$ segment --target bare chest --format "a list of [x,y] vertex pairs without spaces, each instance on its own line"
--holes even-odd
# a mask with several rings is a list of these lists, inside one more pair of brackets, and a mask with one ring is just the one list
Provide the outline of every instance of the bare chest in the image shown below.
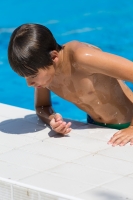
[[88,75],[81,73],[76,73],[76,74],[69,76],[66,75],[62,77],[63,76],[58,76],[50,86],[49,89],[55,93],[59,96],[67,100],[76,104],[86,103],[85,102],[86,100],[89,104],[89,100],[90,102],[91,98],[94,99],[95,93],[95,89],[93,83],[92,77],[91,77]]
[[111,105],[115,106],[119,105],[123,106],[130,103],[128,99],[122,90],[119,84],[116,79],[102,75],[88,75],[85,73],[80,72],[70,76],[64,75],[66,76],[58,76],[50,87],[49,89],[55,93],[59,96],[71,102],[72,102],[81,108],[89,109],[89,105],[96,110],[96,109],[101,107],[103,110],[103,107],[107,107],[107,105]]

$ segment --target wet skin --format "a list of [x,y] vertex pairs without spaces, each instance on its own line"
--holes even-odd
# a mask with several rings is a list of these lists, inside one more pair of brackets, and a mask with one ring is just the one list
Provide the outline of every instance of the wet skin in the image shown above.
[[26,77],[27,85],[35,87],[35,105],[38,116],[45,122],[51,125],[54,131],[63,134],[68,134],[71,130],[71,124],[69,121],[68,123],[64,122],[62,116],[59,114],[53,114],[54,112],[51,106],[50,95],[50,91],[52,91],[61,97],[73,103],[78,107],[83,110],[91,116],[95,121],[105,123],[111,124],[115,124],[131,122],[131,125],[127,128],[117,132],[110,140],[108,143],[114,145],[112,146],[120,145],[122,146],[129,142],[133,144],[133,98],[133,94],[131,90],[126,86],[122,80],[133,82],[133,63],[127,59],[101,51],[101,50],[94,46],[74,41],[68,43],[64,45],[64,48],[60,52],[54,51],[51,52],[51,57],[54,63],[47,69],[39,69],[37,76]]

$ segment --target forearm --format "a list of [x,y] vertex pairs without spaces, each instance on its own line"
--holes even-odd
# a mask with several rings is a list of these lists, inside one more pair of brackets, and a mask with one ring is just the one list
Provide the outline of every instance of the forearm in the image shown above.
[[49,125],[51,120],[54,116],[55,113],[52,107],[50,106],[38,106],[40,107],[36,107],[36,113],[41,120],[45,123]]
[[133,116],[130,124],[130,126],[133,126]]

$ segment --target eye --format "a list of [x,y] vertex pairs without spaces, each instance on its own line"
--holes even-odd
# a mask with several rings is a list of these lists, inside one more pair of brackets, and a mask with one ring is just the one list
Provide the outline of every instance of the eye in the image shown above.
[[34,78],[37,77],[37,74],[33,76],[30,78]]

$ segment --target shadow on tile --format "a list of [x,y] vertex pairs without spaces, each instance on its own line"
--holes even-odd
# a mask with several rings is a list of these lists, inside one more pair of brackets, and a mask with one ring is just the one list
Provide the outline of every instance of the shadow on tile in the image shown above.
[[[93,130],[91,129],[98,130],[100,129],[98,128],[105,128],[103,127],[91,124],[89,124],[81,122],[76,121],[69,119],[64,119],[64,121],[68,123],[69,122],[71,122],[72,123],[71,128],[76,131],[76,130],[80,130],[81,128],[81,130],[86,129],[90,130],[89,129]],[[70,134],[64,135],[56,133],[52,130],[48,133],[49,137],[59,138],[66,137],[71,137],[71,135]]]
[[[47,125],[41,122],[35,121],[35,120],[33,121],[27,120],[27,118],[29,119],[31,116],[32,115],[27,115],[23,118],[10,119],[6,120],[5,120],[0,123],[0,131],[8,134],[19,134],[34,133],[45,129],[46,127],[47,129]],[[34,119],[36,116],[37,115],[34,115]],[[33,117],[33,114],[32,116]]]
[[57,133],[52,130],[48,133],[49,137],[59,138],[66,137],[70,137],[70,135],[65,134],[67,135],[59,134]]
[[[69,122],[71,122],[72,123],[71,128],[76,130],[77,129],[81,129],[79,127],[85,126],[85,123],[80,122],[72,120],[73,119],[68,119],[64,118],[64,121],[68,123]],[[48,133],[49,137],[59,138],[66,137],[72,137],[68,134],[64,135],[56,133],[52,130]]]
[[79,198],[83,198],[85,200],[91,199],[100,200],[119,200],[126,199],[130,200],[133,198],[131,197],[132,198],[128,197],[132,195],[128,194],[130,195],[126,194],[128,195],[125,194],[124,196],[122,193],[112,190],[108,190],[107,188],[96,188],[96,189],[85,192],[78,195],[76,196]]
[[[9,134],[19,134],[34,133],[45,129],[48,128],[47,133],[49,136],[50,137],[60,138],[61,137],[72,137],[69,135],[64,135],[58,134],[49,128],[48,124],[47,126],[41,119],[40,120],[36,114],[32,114],[24,116],[24,118],[9,119],[5,120],[0,123],[0,131]],[[66,119],[64,119],[64,121],[69,122],[69,121],[72,122],[71,128],[74,130],[79,129],[85,129],[87,124],[80,122],[72,120]],[[88,126],[87,128],[92,127],[90,128],[95,128],[94,124],[93,126],[89,125]]]

